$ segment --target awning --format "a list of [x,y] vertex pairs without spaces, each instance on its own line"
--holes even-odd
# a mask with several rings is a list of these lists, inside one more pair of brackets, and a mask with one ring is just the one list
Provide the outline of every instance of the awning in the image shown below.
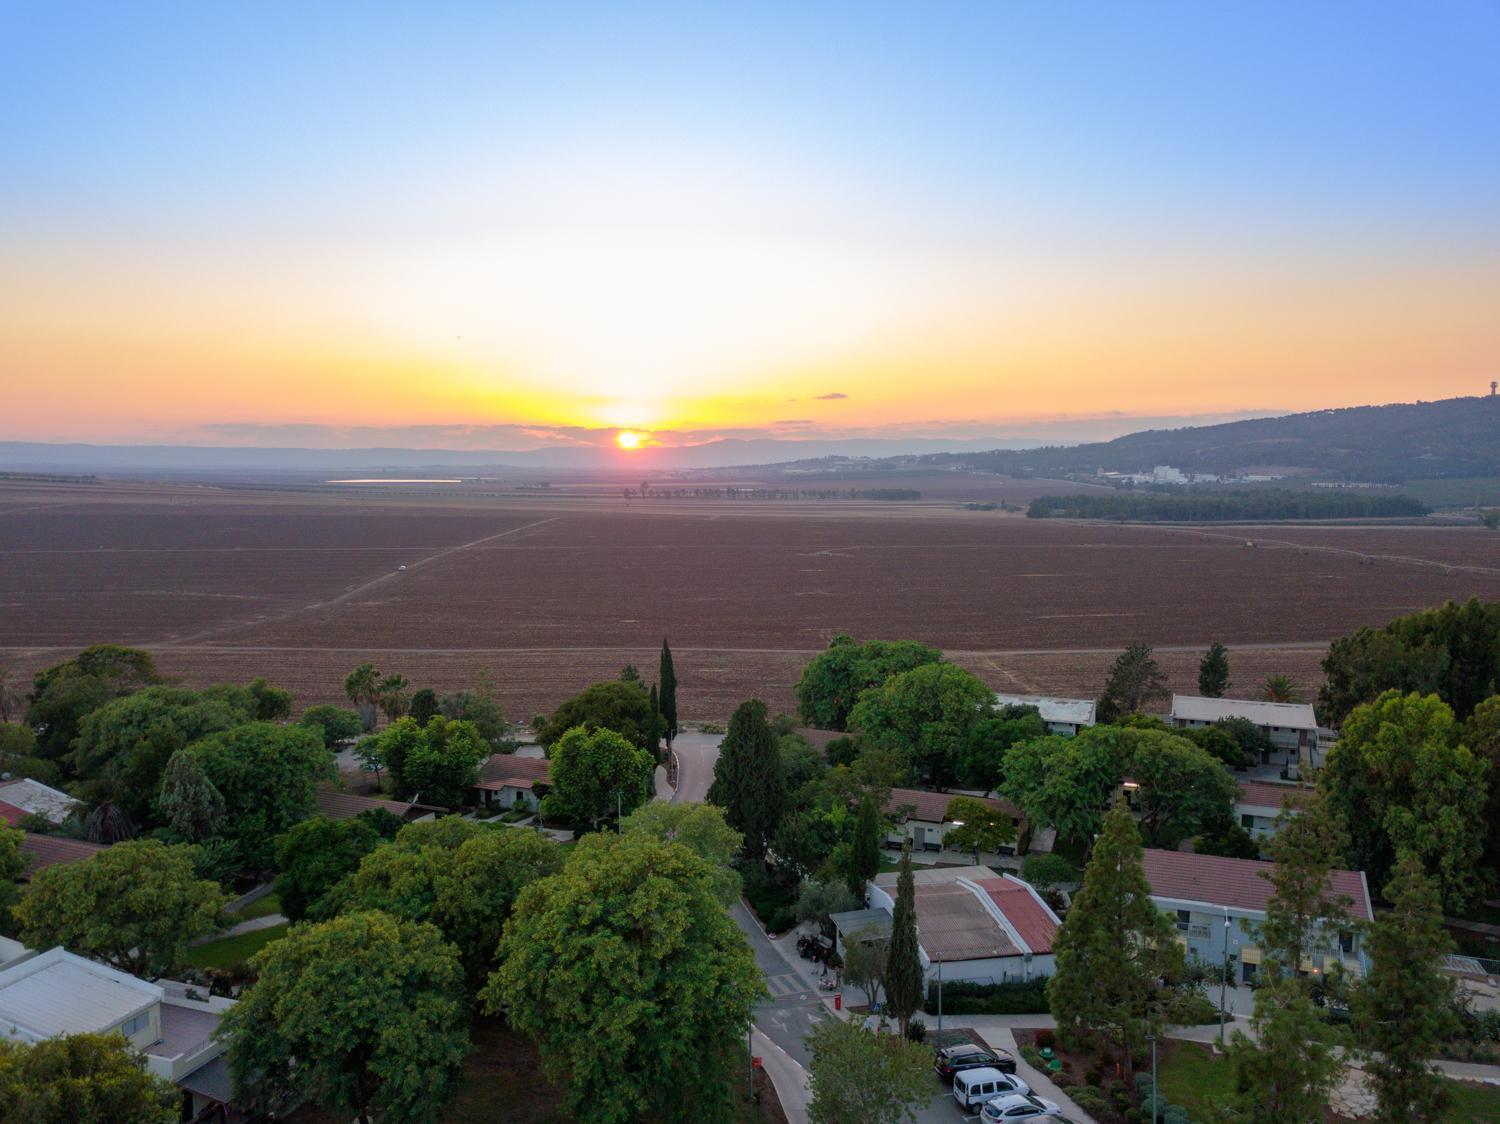
[[227,1105],[231,1103],[232,1082],[226,1061],[222,1055],[180,1079],[177,1084],[188,1091],[198,1094],[218,1103]]
[[1259,964],[1261,961],[1261,951],[1258,947],[1251,945],[1243,945],[1240,949],[1239,956],[1242,963],[1249,964]]

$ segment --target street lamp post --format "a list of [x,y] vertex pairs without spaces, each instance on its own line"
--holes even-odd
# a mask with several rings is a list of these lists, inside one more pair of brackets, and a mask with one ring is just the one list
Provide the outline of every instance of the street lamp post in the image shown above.
[[747,1096],[753,1103],[754,1089],[754,1072],[753,1033],[754,1026],[753,1021],[747,1029],[747,1055],[748,1061]]
[[942,960],[937,958],[938,978],[938,1039],[941,1043],[943,1030],[943,993]]
[[1148,1035],[1148,1039],[1151,1043],[1152,1057],[1152,1124],[1157,1124],[1158,1116],[1157,1060],[1157,1035]]
[[1221,1049],[1224,1045],[1225,1025],[1225,1015],[1227,992],[1227,980],[1229,972],[1229,956],[1228,952],[1230,925],[1230,919],[1226,909],[1224,918],[1223,935],[1223,960],[1221,966],[1221,988],[1219,1042]]

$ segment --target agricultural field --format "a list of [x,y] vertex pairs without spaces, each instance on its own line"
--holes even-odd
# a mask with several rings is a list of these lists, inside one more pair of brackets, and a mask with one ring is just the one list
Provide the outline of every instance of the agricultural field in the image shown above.
[[1279,672],[1314,688],[1323,647],[1333,636],[1452,598],[1500,598],[1500,534],[1463,527],[1148,527],[1031,520],[1001,512],[965,512],[949,499],[909,504],[623,500],[619,495],[510,497],[116,483],[47,485],[0,481],[0,656],[23,674],[95,641],[150,647],[164,672],[195,684],[265,675],[296,692],[300,704],[337,700],[344,673],[364,660],[444,691],[463,687],[488,674],[510,716],[525,718],[630,662],[649,670],[663,635],[672,640],[688,719],[722,720],[737,702],[754,692],[786,709],[800,666],[833,635],[912,637],[940,647],[1000,689],[1093,694],[1115,652],[1137,638],[1153,643],[1175,686],[1190,688],[1201,648],[1216,639],[1234,648],[1234,678],[1247,687]]

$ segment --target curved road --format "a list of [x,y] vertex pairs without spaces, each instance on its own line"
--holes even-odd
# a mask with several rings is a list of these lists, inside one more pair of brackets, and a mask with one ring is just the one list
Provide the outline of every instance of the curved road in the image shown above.
[[723,734],[681,733],[673,740],[673,750],[677,753],[679,764],[679,783],[676,791],[671,798],[673,802],[704,802],[713,779],[713,772]]

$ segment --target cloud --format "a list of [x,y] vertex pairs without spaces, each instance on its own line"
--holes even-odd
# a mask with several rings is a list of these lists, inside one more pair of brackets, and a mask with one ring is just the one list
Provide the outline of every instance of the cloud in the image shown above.
[[830,401],[833,400],[844,400],[850,397],[847,393],[839,392],[832,392],[814,396],[814,400]]

